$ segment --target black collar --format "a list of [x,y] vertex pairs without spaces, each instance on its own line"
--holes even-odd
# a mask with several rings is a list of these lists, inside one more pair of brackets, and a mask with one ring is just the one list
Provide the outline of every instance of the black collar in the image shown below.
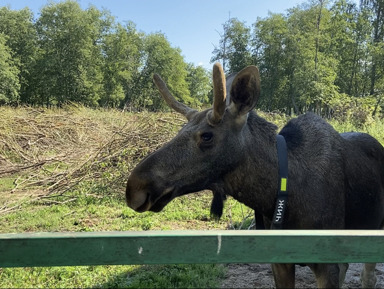
[[277,198],[275,212],[272,221],[271,229],[282,229],[287,200],[288,198],[287,184],[288,180],[288,164],[287,147],[285,139],[282,135],[276,135],[277,147],[278,162],[279,170],[279,188],[277,194]]

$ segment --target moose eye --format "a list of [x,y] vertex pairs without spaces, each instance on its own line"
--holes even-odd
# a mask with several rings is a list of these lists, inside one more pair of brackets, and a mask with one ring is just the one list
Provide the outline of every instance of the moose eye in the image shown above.
[[205,132],[207,133],[202,133],[201,136],[201,140],[204,142],[210,142],[212,140],[213,136],[214,135],[210,132]]

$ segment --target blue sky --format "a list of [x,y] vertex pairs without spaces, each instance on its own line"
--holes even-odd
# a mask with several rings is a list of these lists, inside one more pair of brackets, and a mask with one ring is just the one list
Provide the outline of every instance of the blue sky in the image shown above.
[[[256,21],[257,17],[264,17],[268,16],[268,12],[277,13],[285,13],[287,9],[294,7],[306,1],[300,0],[275,0],[271,1],[263,0],[192,0],[185,1],[177,0],[97,0],[93,1],[87,0],[78,0],[83,9],[86,9],[90,4],[94,5],[99,9],[106,8],[119,22],[132,21],[136,24],[137,29],[146,33],[157,32],[163,32],[173,47],[178,47],[182,50],[182,54],[187,62],[191,62],[197,65],[203,65],[206,69],[211,67],[210,60],[215,45],[218,45],[220,36],[218,32],[222,32],[222,25],[229,17],[235,17],[241,21],[245,21],[247,25],[251,25]],[[16,10],[28,7],[33,11],[36,17],[38,17],[40,9],[50,1],[46,0],[0,0],[0,6],[9,6],[11,9]]]

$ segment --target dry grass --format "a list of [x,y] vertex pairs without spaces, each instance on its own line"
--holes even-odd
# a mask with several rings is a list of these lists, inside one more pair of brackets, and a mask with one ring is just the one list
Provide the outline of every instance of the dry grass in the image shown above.
[[[184,121],[179,115],[168,113],[163,114],[141,113],[132,114],[111,110],[92,110],[82,107],[70,106],[63,109],[19,108],[0,107],[0,177],[0,192],[3,196],[0,200],[0,214],[19,208],[23,201],[41,199],[47,200],[51,195],[62,196],[67,192],[76,189],[85,182],[101,185],[108,183],[109,191],[121,190],[129,172],[142,157],[170,139]],[[70,201],[73,197],[59,201],[61,202]],[[22,201],[15,196],[23,196]],[[8,194],[13,194],[12,199]],[[7,199],[6,203],[1,199]]]

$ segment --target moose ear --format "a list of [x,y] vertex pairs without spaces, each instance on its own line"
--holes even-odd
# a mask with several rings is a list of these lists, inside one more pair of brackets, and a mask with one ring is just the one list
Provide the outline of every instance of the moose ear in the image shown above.
[[235,115],[245,115],[255,107],[257,103],[260,93],[260,80],[258,68],[255,66],[248,66],[239,72],[234,79],[231,86],[230,92],[231,100],[231,104],[229,108],[230,112]]

